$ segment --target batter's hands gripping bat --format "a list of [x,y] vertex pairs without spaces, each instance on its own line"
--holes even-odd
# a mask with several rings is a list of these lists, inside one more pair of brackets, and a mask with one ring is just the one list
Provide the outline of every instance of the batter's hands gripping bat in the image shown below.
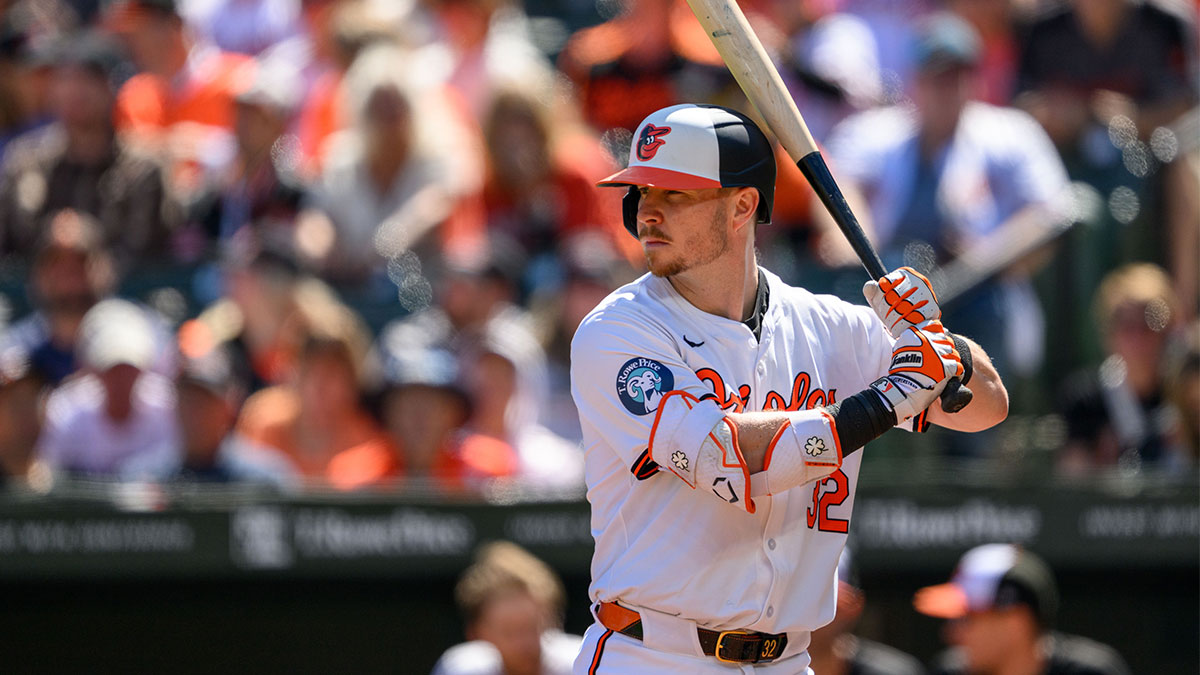
[[[780,76],[735,0],[686,0],[749,100],[755,107],[806,178],[849,242],[873,280],[886,276],[887,271],[851,210],[832,176],[811,135],[803,118],[785,87]],[[941,408],[947,412],[957,412],[970,402],[973,394],[955,377],[947,385],[941,394]]]

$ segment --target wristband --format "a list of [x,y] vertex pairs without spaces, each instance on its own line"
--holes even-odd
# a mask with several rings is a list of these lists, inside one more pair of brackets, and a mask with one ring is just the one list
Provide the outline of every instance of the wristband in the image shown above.
[[825,407],[825,411],[832,417],[845,454],[851,454],[895,426],[897,417],[894,412],[888,409],[880,395],[871,388]]

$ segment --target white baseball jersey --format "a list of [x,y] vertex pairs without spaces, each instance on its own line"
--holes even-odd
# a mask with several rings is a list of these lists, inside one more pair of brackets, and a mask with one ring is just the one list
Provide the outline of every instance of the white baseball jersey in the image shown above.
[[572,343],[572,391],[581,416],[592,532],[595,542],[590,594],[593,601],[613,601],[675,615],[715,630],[747,629],[770,633],[810,631],[828,623],[835,614],[836,570],[851,517],[861,453],[848,454],[839,470],[823,480],[768,497],[754,497],[754,514],[705,493],[705,485],[694,489],[667,470],[655,471],[646,453],[658,402],[669,391],[682,390],[702,400],[698,405],[719,406],[731,412],[811,409],[857,394],[888,370],[894,341],[871,309],[789,286],[765,271],[770,296],[758,340],[744,323],[702,312],[679,295],[667,280],[647,275],[609,295],[582,323]]

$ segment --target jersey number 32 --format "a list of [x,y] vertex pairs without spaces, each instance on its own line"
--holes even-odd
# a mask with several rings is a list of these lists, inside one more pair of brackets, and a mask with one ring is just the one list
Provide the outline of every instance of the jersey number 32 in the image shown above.
[[848,520],[838,518],[830,516],[828,512],[830,507],[840,505],[849,497],[848,478],[839,468],[823,480],[815,483],[813,490],[812,501],[807,510],[807,524],[809,528],[815,527],[820,531],[842,533],[848,533]]

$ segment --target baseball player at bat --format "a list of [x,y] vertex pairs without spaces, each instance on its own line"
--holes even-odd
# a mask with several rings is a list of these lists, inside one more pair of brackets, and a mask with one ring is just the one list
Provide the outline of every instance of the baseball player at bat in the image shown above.
[[[836,610],[836,569],[849,527],[863,445],[897,426],[918,430],[927,422],[968,432],[994,426],[1007,415],[1007,393],[986,355],[972,342],[944,331],[936,298],[924,278],[904,268],[866,285],[869,308],[791,287],[755,262],[755,229],[770,222],[777,170],[769,142],[755,123],[740,113],[716,106],[682,104],[657,111],[644,120],[634,136],[628,167],[600,183],[628,190],[623,203],[626,228],[640,240],[650,273],[610,294],[582,323],[572,343],[572,392],[581,415],[594,550],[590,591],[595,623],[586,631],[575,673],[808,673],[808,634],[831,620]],[[954,375],[971,384],[975,399],[954,415],[932,404]]]

